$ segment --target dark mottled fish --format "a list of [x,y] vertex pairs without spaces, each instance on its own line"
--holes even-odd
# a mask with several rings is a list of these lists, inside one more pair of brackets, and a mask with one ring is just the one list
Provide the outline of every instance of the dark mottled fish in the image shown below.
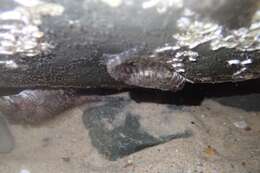
[[10,122],[17,123],[28,123],[33,124],[41,122],[41,121],[49,119],[56,116],[61,113],[73,107],[84,103],[89,102],[97,101],[99,99],[94,96],[84,96],[80,95],[74,90],[24,90],[18,94],[9,96],[4,96],[0,98],[0,110],[7,118]]
[[110,55],[105,56],[108,73],[115,79],[119,81],[123,81],[129,85],[142,87],[147,88],[153,88],[163,90],[170,90],[175,91],[180,89],[183,87],[186,80],[184,77],[173,69],[170,64],[167,64],[165,60],[159,57],[155,58],[149,57],[148,56],[144,57],[141,52],[142,52],[141,48],[134,48],[119,54],[115,55]]

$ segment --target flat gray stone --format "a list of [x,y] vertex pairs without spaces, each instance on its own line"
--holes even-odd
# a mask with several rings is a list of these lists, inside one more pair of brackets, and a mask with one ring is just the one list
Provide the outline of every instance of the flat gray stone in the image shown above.
[[[110,160],[116,160],[120,158],[143,149],[167,142],[173,139],[190,137],[191,133],[187,129],[178,128],[175,124],[171,125],[169,123],[163,127],[160,121],[167,121],[167,118],[173,111],[169,109],[166,105],[157,105],[158,109],[157,111],[147,112],[143,111],[149,107],[147,104],[139,104],[132,100],[127,96],[116,96],[114,97],[109,97],[103,102],[85,111],[83,118],[84,125],[88,129],[92,144],[100,153]],[[173,115],[171,119],[175,119]]]

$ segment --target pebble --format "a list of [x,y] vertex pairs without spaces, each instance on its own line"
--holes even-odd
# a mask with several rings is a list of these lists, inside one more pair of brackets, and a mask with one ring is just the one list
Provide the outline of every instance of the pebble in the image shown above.
[[236,127],[241,129],[245,129],[249,126],[248,125],[243,119],[242,121],[238,121],[233,123]]
[[29,170],[25,169],[20,169],[22,170],[18,173],[31,173]]

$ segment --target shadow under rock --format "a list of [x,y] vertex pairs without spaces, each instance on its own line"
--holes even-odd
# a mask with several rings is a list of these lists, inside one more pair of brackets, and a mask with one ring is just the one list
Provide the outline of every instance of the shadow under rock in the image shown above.
[[235,83],[223,84],[216,86],[210,88],[206,90],[205,95],[206,98],[211,98],[216,101],[223,105],[227,106],[234,107],[245,110],[246,111],[255,112],[259,112],[260,110],[260,79],[255,79],[257,80],[252,80],[244,82]]
[[130,95],[132,99],[139,103],[144,102],[151,102],[156,103],[173,105],[178,107],[183,106],[198,106],[202,103],[204,99],[212,99],[224,105],[228,106],[235,107],[249,111],[260,111],[260,78],[255,80],[251,80],[243,82],[232,83],[210,84],[195,84],[191,85],[189,84],[185,86],[183,90],[176,92],[163,91],[147,89],[134,89],[130,90]]

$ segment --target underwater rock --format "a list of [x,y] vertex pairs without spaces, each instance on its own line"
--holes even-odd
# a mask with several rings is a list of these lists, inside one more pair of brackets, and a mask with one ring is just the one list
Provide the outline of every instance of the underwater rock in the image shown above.
[[[191,136],[191,132],[184,128],[178,128],[174,123],[166,125],[158,129],[158,124],[151,122],[163,121],[167,116],[173,121],[174,117],[174,111],[172,111],[163,105],[157,105],[158,109],[159,110],[148,113],[144,112],[140,112],[149,105],[144,104],[137,104],[127,96],[116,96],[107,98],[102,102],[97,104],[97,105],[85,110],[83,117],[83,122],[88,130],[91,141],[94,147],[109,160],[115,160],[143,149],[167,142],[174,139],[181,138],[186,138]],[[165,114],[159,117],[155,115]],[[170,118],[170,114],[173,116]]]
[[[259,0],[244,1],[240,0],[204,0],[200,3],[196,0],[161,1],[147,0],[122,0],[115,4],[110,1],[87,1],[83,0],[73,1],[57,1],[50,3],[44,1],[38,1],[33,4],[29,5],[21,1],[8,2],[1,0],[0,3],[5,4],[0,15],[0,75],[0,87],[38,87],[115,88],[144,87],[165,90],[180,90],[185,83],[214,83],[243,81],[260,77],[259,40]],[[139,50],[132,56],[125,56],[129,51],[135,49]],[[11,32],[13,27],[16,32]],[[6,14],[18,14],[12,16]]]

